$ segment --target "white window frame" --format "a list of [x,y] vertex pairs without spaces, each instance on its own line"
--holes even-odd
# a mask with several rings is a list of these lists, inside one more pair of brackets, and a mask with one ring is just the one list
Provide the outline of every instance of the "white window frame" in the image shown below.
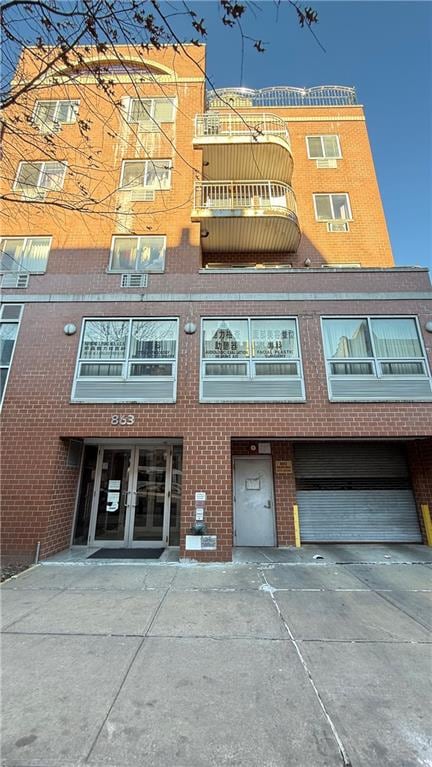
[[[315,217],[316,221],[320,223],[332,222],[336,222],[353,221],[352,210],[350,200],[349,193],[345,192],[318,192],[313,194],[313,198]],[[316,197],[328,196],[330,199],[331,208],[333,216],[334,217],[326,219],[318,217],[318,214],[316,202]],[[346,198],[348,211],[349,211],[349,216],[344,218],[335,218],[334,215],[333,196],[342,196],[343,194]]]
[[[311,135],[308,135],[305,137],[307,152],[308,159],[316,160],[325,159],[342,159],[342,156],[340,143],[340,139],[338,134],[315,134]],[[331,136],[337,139],[338,155],[332,156],[327,156],[324,152],[324,143],[323,138],[327,136]],[[310,154],[310,151],[308,139],[311,138],[320,139],[323,152],[322,156],[318,157]]]
[[[218,381],[265,380],[289,380],[293,379],[301,381],[304,389],[304,380],[299,328],[298,318],[293,316],[285,316],[281,315],[275,316],[225,316],[207,316],[201,318],[200,353],[200,390],[204,380]],[[288,320],[295,321],[298,356],[288,357],[271,360],[267,357],[256,357],[252,355],[252,321],[267,321]],[[203,341],[204,323],[208,321],[222,321],[246,321],[248,328],[249,357],[223,358],[208,358],[204,357]],[[272,364],[293,363],[297,364],[297,374],[291,375],[270,375],[262,376],[256,375],[255,367],[257,363]],[[247,373],[238,376],[220,375],[207,375],[205,371],[205,365],[212,364],[245,364]],[[199,395],[202,397],[202,390]]]
[[[80,99],[40,99],[35,102],[31,119],[33,124],[43,133],[58,132],[61,128],[62,125],[74,124],[76,122],[80,105]],[[48,123],[41,125],[38,121],[37,111],[40,104],[51,104],[54,102],[56,105],[52,122],[52,126]],[[60,108],[61,105],[66,103],[72,106],[71,113],[73,120],[66,121],[57,119]]]
[[20,265],[17,270],[5,270],[0,268],[0,274],[6,274],[15,273],[17,274],[23,271],[27,274],[43,274],[46,272],[46,268],[48,261],[51,249],[52,243],[52,236],[25,236],[21,237],[17,236],[2,236],[0,239],[0,248],[4,254],[4,252],[2,249],[2,243],[6,240],[23,240],[23,246],[22,251],[25,252],[26,245],[28,240],[44,239],[48,239],[49,243],[46,264],[44,270],[40,270],[36,271],[30,270]]
[[[166,250],[166,235],[112,235],[108,272],[112,273],[131,274],[162,274],[165,272]],[[150,269],[143,270],[139,269],[128,270],[120,267],[116,268],[112,266],[115,239],[135,239],[139,240],[149,238],[159,238],[163,240],[163,269],[157,271]]]
[[157,102],[169,102],[172,107],[172,120],[164,120],[162,124],[172,124],[176,122],[177,99],[168,97],[147,97],[143,96],[142,98],[132,97],[128,98],[127,113],[127,122],[133,125],[137,125],[146,121],[140,120],[132,120],[133,103],[138,102],[151,101],[150,114],[149,112],[148,122],[152,122],[155,127],[159,127],[161,123],[156,120],[155,114]]
[[[63,189],[66,172],[68,168],[67,162],[55,160],[43,161],[33,161],[28,160],[24,161],[20,161],[18,167],[12,190],[22,195],[23,199],[35,199],[31,196],[28,196],[26,192],[17,188],[19,183],[18,180],[20,173],[21,167],[26,164],[34,166],[39,165],[40,167],[38,179],[38,183],[30,187],[30,188],[42,193],[44,197],[48,193],[57,193]],[[63,175],[59,189],[54,189],[41,186],[39,182],[44,173],[44,169],[46,165],[54,162],[62,166],[63,166]]]
[[[17,344],[21,324],[23,315],[24,305],[20,304],[11,304],[7,303],[0,307],[0,324],[14,324],[18,326],[10,360],[9,361],[8,365],[0,365],[1,369],[7,369],[4,387],[2,395],[0,393],[0,411],[2,407],[7,389],[10,373]],[[18,318],[12,319],[4,319],[3,315],[5,308],[12,306],[20,306],[20,313]]]
[[[83,317],[74,376],[72,400],[75,397],[76,383],[86,381],[108,381],[112,382],[131,381],[143,381],[166,380],[173,381],[176,386],[179,351],[179,317],[157,316],[153,317],[145,316],[98,316],[89,317]],[[175,322],[177,330],[176,341],[176,353],[174,358],[148,359],[135,359],[131,357],[132,325],[134,321],[168,321]],[[86,322],[98,322],[109,321],[123,321],[129,323],[129,327],[126,344],[125,354],[123,358],[109,359],[89,359],[82,356],[82,346],[85,334]],[[130,365],[141,364],[172,364],[172,375],[164,376],[130,376]],[[123,371],[117,376],[80,376],[80,369],[82,364],[114,364],[121,365]],[[109,400],[112,402],[117,400]]]
[[[327,381],[336,378],[342,380],[343,378],[361,380],[382,379],[386,380],[409,379],[417,380],[432,377],[417,315],[370,315],[362,314],[360,315],[332,315],[320,317],[322,348],[325,364]],[[404,319],[414,320],[420,346],[422,353],[422,357],[392,358],[385,358],[377,355],[370,321],[377,320],[394,320]],[[369,357],[358,357],[328,358],[326,353],[325,340],[324,321],[329,320],[345,320],[343,319],[365,320],[367,324],[370,342],[373,356]],[[382,374],[382,363],[420,363],[423,367],[423,374]],[[331,369],[331,363],[370,363],[373,372],[369,374],[332,374]]]
[[[122,161],[122,165],[120,179],[120,191],[132,191],[140,189],[158,191],[169,191],[171,187],[173,166],[173,162],[171,158],[153,158],[149,159],[131,159]],[[159,185],[148,185],[144,184],[140,186],[125,186],[123,183],[126,163],[141,162],[146,166],[143,175],[144,183],[147,177],[149,164],[157,161],[164,162],[169,166],[169,183],[167,187],[162,187]]]

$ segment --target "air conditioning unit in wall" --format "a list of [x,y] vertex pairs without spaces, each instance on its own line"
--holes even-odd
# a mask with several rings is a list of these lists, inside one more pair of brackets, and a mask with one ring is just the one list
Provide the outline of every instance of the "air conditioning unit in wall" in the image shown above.
[[319,168],[336,168],[338,167],[337,160],[333,158],[329,158],[327,159],[317,159],[316,162],[316,167]]
[[147,287],[148,283],[148,274],[129,273],[121,274],[121,288],[142,288]]
[[131,190],[131,201],[155,201],[155,191],[151,189],[144,189],[135,189]]
[[16,288],[23,289],[28,287],[29,279],[29,274],[25,273],[11,273],[7,274],[4,274],[1,281],[1,288]]
[[347,222],[327,222],[327,231],[330,232],[348,232],[349,230],[349,223]]

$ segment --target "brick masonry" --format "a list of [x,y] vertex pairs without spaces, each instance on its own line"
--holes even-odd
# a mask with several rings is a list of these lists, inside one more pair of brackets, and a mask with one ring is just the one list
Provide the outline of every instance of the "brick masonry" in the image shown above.
[[[165,137],[138,140],[90,84],[79,115],[91,121],[91,142],[102,170],[89,174],[89,195],[97,186],[113,196],[113,207],[106,211],[96,205],[93,213],[15,201],[10,191],[19,155],[35,161],[43,158],[43,143],[30,159],[25,144],[6,136],[7,169],[2,187],[9,197],[7,230],[2,236],[52,235],[53,241],[46,274],[31,276],[28,290],[4,290],[4,296],[26,302],[3,408],[2,471],[2,545],[5,552],[31,556],[39,540],[43,558],[70,545],[79,470],[65,466],[69,438],[176,439],[183,440],[183,479],[181,529],[181,554],[194,517],[194,495],[197,490],[207,491],[206,520],[210,532],[218,535],[218,550],[197,555],[202,561],[231,559],[232,544],[232,455],[248,450],[252,441],[272,440],[272,460],[292,460],[293,440],[334,439],[364,440],[391,439],[408,442],[411,472],[417,503],[432,503],[431,403],[385,403],[335,404],[328,400],[320,325],[321,315],[404,314],[418,316],[427,354],[431,362],[432,336],[423,330],[431,315],[431,303],[423,296],[431,289],[425,269],[394,269],[389,240],[373,164],[362,106],[274,109],[288,121],[295,167],[291,182],[296,194],[302,238],[297,254],[208,254],[202,259],[199,224],[190,222],[194,179],[201,175],[201,151],[192,147],[194,115],[204,111],[204,81],[195,64],[180,55],[175,58],[176,74],[188,82],[163,82],[163,93],[178,98],[177,121]],[[305,403],[204,404],[199,402],[200,333],[185,335],[184,323],[210,316],[298,316],[306,395]],[[72,404],[71,393],[80,335],[65,336],[64,324],[73,322],[80,331],[84,317],[122,317],[180,317],[178,388],[176,404]],[[108,273],[111,236],[126,233],[167,235],[166,273],[152,275],[140,301],[126,301],[135,290],[120,290],[120,275]],[[155,203],[134,202],[120,212],[114,208],[125,203],[118,186],[122,158],[173,157],[172,189],[156,193]],[[348,234],[327,233],[325,224],[315,221],[312,202],[313,192],[349,192],[354,217]],[[288,545],[294,542],[292,506],[295,501],[295,478],[274,474],[278,545]],[[343,156],[336,169],[319,169],[307,158],[305,136],[336,132],[340,137]],[[201,270],[209,260],[228,266],[245,261],[292,263],[293,269],[282,273],[242,272],[221,273]],[[70,146],[65,156],[64,144],[58,143],[58,159],[76,160],[76,152],[84,147],[77,125],[62,129]],[[56,301],[52,296],[104,294],[104,301]],[[133,413],[133,427],[112,427],[112,413]],[[38,90],[37,98],[65,98],[65,86]],[[362,263],[361,271],[322,269],[326,263]],[[161,96],[161,84],[139,84],[139,95]],[[73,199],[76,192],[74,177],[66,177],[64,199]],[[129,82],[115,84],[116,100],[131,95]],[[165,49],[151,54],[156,63],[173,66]],[[380,300],[368,294],[405,293],[404,299]],[[190,300],[170,302],[170,294],[190,295]],[[67,97],[80,97],[79,86],[71,85]],[[229,300],[206,301],[208,294],[218,294]],[[265,295],[266,301],[254,300],[254,294]],[[159,300],[145,301],[148,295],[159,295]],[[34,128],[34,143],[43,141]],[[303,267],[306,258],[312,262],[309,269]]]

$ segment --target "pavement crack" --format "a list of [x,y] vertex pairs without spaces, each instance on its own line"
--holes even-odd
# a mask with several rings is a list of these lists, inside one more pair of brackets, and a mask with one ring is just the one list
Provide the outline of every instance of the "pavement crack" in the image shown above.
[[94,739],[86,757],[84,759],[84,763],[88,763],[101,733],[110,715],[113,708],[117,701],[137,657],[158,615],[170,589],[168,585],[148,625],[145,633],[138,645],[128,665],[118,690],[113,699]]
[[420,619],[415,617],[406,610],[404,609],[388,596],[385,594],[389,593],[386,591],[375,589],[372,587],[363,579],[356,573],[354,572],[348,567],[348,572],[363,584],[367,586],[370,591],[380,598],[398,610],[410,619],[416,623],[429,632],[431,631],[431,627]]
[[265,582],[266,590],[269,594],[280,619],[290,639],[313,691],[332,732],[341,756],[343,767],[352,767],[352,763],[342,740],[322,698],[313,678],[311,671],[291,630],[283,615],[276,599],[274,590],[268,582],[264,573],[261,574]]

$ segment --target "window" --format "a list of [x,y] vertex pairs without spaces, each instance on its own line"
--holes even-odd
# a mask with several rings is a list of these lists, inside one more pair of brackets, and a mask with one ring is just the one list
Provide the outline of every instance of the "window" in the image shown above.
[[0,310],[0,406],[3,401],[12,360],[22,312],[22,306],[13,304],[7,305],[6,303]]
[[373,376],[377,378],[384,378],[388,376],[403,376],[424,377],[428,375],[425,357],[422,348],[415,318],[377,318],[357,317],[355,318],[341,318],[323,319],[324,344],[328,371],[330,376]]
[[344,193],[337,193],[333,194],[313,194],[316,220],[320,221],[345,220],[352,218],[348,194]]
[[79,101],[63,100],[55,100],[53,101],[37,101],[35,107],[32,118],[33,122],[39,129],[43,133],[48,133],[60,130],[63,124],[70,124],[76,122],[79,106]]
[[164,377],[173,378],[175,373],[178,326],[177,319],[94,319],[85,321],[77,373],[78,379],[99,378],[130,380],[130,379]]
[[175,102],[167,98],[157,98],[153,99],[129,99],[128,118],[128,123],[148,123],[153,124],[156,128],[162,123],[172,123],[175,119]]
[[18,238],[5,238],[0,241],[0,272],[19,272],[22,270],[30,272],[45,272],[51,243],[51,237],[40,237]]
[[20,192],[24,198],[34,199],[35,198],[43,198],[48,191],[58,191],[62,189],[66,170],[66,165],[61,162],[21,162],[19,166],[16,179],[14,183],[14,191]]
[[340,159],[342,155],[341,154],[339,138],[337,135],[320,135],[316,136],[306,136],[307,150],[309,159]]
[[297,326],[295,319],[209,319],[203,321],[202,345],[203,373],[204,378],[221,376],[253,378],[261,377],[300,376],[300,368]]
[[124,190],[142,188],[147,188],[156,190],[169,189],[171,184],[171,179],[172,161],[168,159],[154,159],[156,160],[134,161],[124,161],[123,166],[121,180],[121,188]]
[[143,236],[129,237],[117,236],[113,238],[111,253],[110,270],[114,271],[129,272],[164,272],[165,248],[166,242],[164,236]]

